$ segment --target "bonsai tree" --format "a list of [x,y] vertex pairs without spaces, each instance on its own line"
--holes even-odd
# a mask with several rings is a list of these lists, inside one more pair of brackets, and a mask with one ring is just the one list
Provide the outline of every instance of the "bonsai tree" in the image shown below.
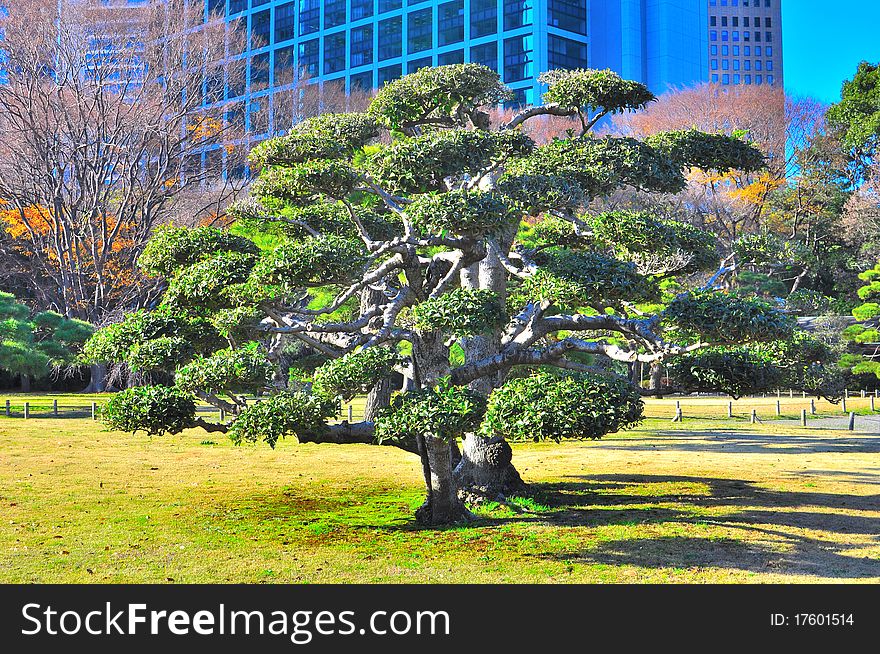
[[31,379],[46,377],[57,367],[75,362],[78,351],[94,332],[91,324],[75,319],[68,319],[55,312],[47,311],[33,315],[30,308],[17,300],[12,294],[0,292],[0,369],[21,377],[23,391],[29,391]]
[[[645,140],[593,136],[591,130],[601,116],[638,109],[654,99],[646,87],[603,70],[554,71],[541,78],[548,86],[543,105],[522,110],[504,124],[492,125],[488,109],[512,97],[495,72],[477,64],[425,68],[382,87],[366,112],[313,117],[254,148],[249,158],[255,175],[248,200],[233,208],[239,230],[165,228],[156,233],[139,260],[144,273],[168,280],[160,306],[98,331],[87,350],[95,361],[127,361],[137,369],[173,373],[173,386],[132,388],[117,395],[107,407],[110,427],[153,434],[175,433],[192,426],[227,432],[235,442],[260,441],[273,445],[284,436],[315,443],[371,443],[401,448],[420,457],[428,495],[417,517],[427,524],[447,524],[469,517],[461,496],[522,492],[524,485],[511,460],[509,440],[593,438],[637,424],[642,414],[641,392],[615,373],[614,365],[663,362],[709,347],[791,339],[794,321],[764,302],[706,288],[707,273],[718,267],[714,235],[644,213],[590,213],[590,201],[625,186],[669,194],[683,189],[689,168],[756,170],[764,164],[759,151],[737,138],[688,130],[655,135]],[[371,391],[395,370],[406,380],[395,399],[372,420],[355,423],[333,421],[342,399]],[[520,127],[547,115],[575,117],[581,128],[539,148]],[[278,373],[291,342],[306,346],[324,362],[290,376]],[[231,418],[227,425],[195,418],[197,399],[223,409]]]

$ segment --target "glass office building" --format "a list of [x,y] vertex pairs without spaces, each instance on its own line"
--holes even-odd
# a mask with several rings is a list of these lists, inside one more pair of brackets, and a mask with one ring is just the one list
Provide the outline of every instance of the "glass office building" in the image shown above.
[[516,94],[516,103],[539,103],[542,89],[535,79],[542,71],[555,68],[612,68],[626,77],[647,83],[657,93],[668,87],[707,79],[706,0],[207,0],[207,9],[225,11],[228,20],[244,23],[251,34],[247,51],[251,71],[246,89],[227,89],[228,97],[243,97],[249,116],[249,132],[256,135],[272,128],[264,118],[273,95],[295,86],[300,70],[316,81],[337,81],[346,87],[370,89],[424,67],[467,62],[481,63],[493,68]]

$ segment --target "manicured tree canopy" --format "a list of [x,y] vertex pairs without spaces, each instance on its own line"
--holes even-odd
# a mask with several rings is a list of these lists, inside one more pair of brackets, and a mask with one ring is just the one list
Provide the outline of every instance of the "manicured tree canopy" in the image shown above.
[[38,378],[47,376],[54,367],[74,362],[79,348],[91,336],[93,329],[91,325],[83,321],[65,318],[58,313],[47,311],[31,315],[31,311],[25,304],[18,302],[12,294],[0,292],[0,368],[12,374]]
[[[238,235],[210,229],[168,229],[157,234],[140,261],[146,273],[167,278],[168,288],[157,310],[132,314],[94,337],[89,352],[97,360],[127,360],[139,367],[176,371],[176,387],[159,393],[136,388],[119,397],[109,412],[110,426],[159,433],[165,406],[173,406],[165,432],[197,425],[228,432],[236,440],[275,442],[287,434],[301,441],[392,445],[420,455],[429,495],[418,518],[439,525],[468,516],[457,495],[457,488],[510,489],[523,482],[511,465],[506,439],[594,438],[636,424],[641,414],[640,391],[590,365],[599,362],[661,362],[709,346],[780,340],[792,335],[793,322],[769,306],[720,292],[699,290],[699,279],[717,266],[714,237],[683,224],[642,213],[591,214],[589,201],[626,186],[668,194],[682,189],[690,167],[754,169],[763,163],[756,149],[736,138],[688,131],[659,135],[651,141],[591,135],[590,129],[602,115],[641,108],[654,98],[647,89],[607,71],[555,71],[547,76],[546,105],[527,108],[501,126],[490,126],[488,109],[512,95],[490,69],[473,63],[424,69],[383,87],[365,114],[339,114],[303,121],[286,135],[261,142],[250,155],[256,176],[249,199],[235,207]],[[404,390],[374,423],[332,423],[338,399],[365,392],[395,369],[405,377]],[[518,127],[546,115],[580,117],[583,133],[539,147]],[[286,346],[301,343],[328,360],[305,384],[291,383],[277,373]],[[198,421],[186,398],[200,398],[226,410],[233,420],[227,427]],[[456,437],[465,436],[463,457],[457,468]],[[263,394],[256,402],[245,398],[256,390]]]
[[865,302],[853,310],[852,314],[859,322],[847,328],[843,333],[844,338],[852,344],[851,351],[843,356],[840,365],[855,374],[874,374],[880,379],[880,360],[878,360],[878,346],[880,346],[880,262],[874,268],[860,274],[859,278],[867,283],[857,290],[858,297]]

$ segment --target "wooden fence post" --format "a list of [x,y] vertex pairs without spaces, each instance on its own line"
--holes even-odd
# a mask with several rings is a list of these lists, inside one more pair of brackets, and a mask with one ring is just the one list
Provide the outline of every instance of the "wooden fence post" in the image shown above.
[[91,404],[91,416],[92,420],[97,420],[97,405],[94,401]]
[[815,399],[811,399],[810,402],[811,407],[810,408],[811,415],[816,415],[816,408]]
[[8,398],[5,402],[5,415],[8,417],[12,416],[11,415],[11,403],[9,399]]
[[803,427],[807,427],[807,414],[806,409],[802,409],[801,414],[801,422]]
[[757,422],[757,418],[756,409],[753,408],[751,412],[751,417],[750,421],[753,425]]
[[219,409],[220,417],[220,421],[221,423],[225,423],[226,417],[225,410],[222,408]]
[[776,403],[776,413],[777,417],[781,416],[781,405],[779,400],[777,400]]
[[353,406],[349,403],[348,410],[348,422],[351,423],[353,422]]
[[845,396],[842,400],[842,411],[843,413],[847,413],[847,397]]
[[789,392],[789,397],[792,398],[794,397],[794,392],[791,388]]
[[849,415],[849,421],[848,430],[850,431],[854,431],[855,421],[855,412],[850,412]]
[[728,409],[727,414],[728,412],[728,418],[733,418],[733,405],[732,401],[728,401]]
[[870,408],[873,413],[875,410],[875,400],[874,396],[871,396],[870,399]]
[[24,405],[24,418],[27,419],[30,417],[30,409],[29,402],[25,402]]
[[57,417],[58,415],[58,403],[57,399],[53,399],[53,415]]

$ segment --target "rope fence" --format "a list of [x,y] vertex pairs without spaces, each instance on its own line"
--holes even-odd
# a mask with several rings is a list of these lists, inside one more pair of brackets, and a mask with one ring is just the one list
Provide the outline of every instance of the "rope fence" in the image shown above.
[[[800,392],[787,391],[746,397],[735,400],[719,395],[695,395],[661,398],[645,398],[644,417],[651,419],[664,419],[676,423],[692,420],[727,420],[761,424],[773,421],[815,428],[854,430],[858,427],[872,431],[880,431],[880,391],[848,391],[838,404],[819,398],[809,397]],[[56,399],[37,398],[33,401],[17,396],[11,399],[0,398],[0,418],[21,419],[40,419],[44,418],[101,420],[105,402],[65,403]],[[343,403],[335,421],[357,422],[363,420],[366,406],[365,398],[359,397],[348,403]],[[204,404],[197,406],[197,415],[213,421],[226,422],[228,418],[225,412],[215,407]],[[252,402],[258,398],[246,398]]]

